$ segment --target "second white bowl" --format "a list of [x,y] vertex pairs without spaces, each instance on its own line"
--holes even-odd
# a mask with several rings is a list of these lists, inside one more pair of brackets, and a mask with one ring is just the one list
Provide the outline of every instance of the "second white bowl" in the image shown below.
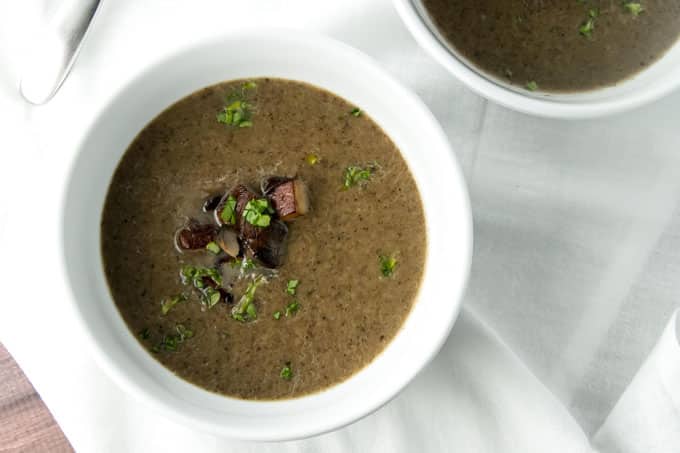
[[569,119],[587,118],[614,114],[638,107],[658,99],[680,87],[680,43],[676,43],[663,57],[648,68],[629,79],[614,86],[586,92],[565,94],[534,93],[524,90],[514,89],[486,76],[456,54],[441,35],[430,19],[421,0],[394,0],[395,7],[407,27],[418,43],[452,74],[476,93],[496,103],[517,111],[538,116]]

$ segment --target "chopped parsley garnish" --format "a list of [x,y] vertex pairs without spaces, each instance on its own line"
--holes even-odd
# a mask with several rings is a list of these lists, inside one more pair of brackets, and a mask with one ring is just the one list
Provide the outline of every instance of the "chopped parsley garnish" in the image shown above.
[[252,126],[252,123],[249,118],[251,117],[251,105],[244,100],[237,100],[224,107],[222,111],[217,114],[217,121],[220,123],[235,127],[243,128]]
[[176,326],[177,336],[180,343],[184,341],[186,339],[193,337],[193,331],[192,331],[188,329],[182,324],[177,324]]
[[286,293],[290,295],[295,295],[296,293],[297,286],[299,285],[299,280],[290,280],[287,282]]
[[187,265],[186,265],[181,268],[180,273],[180,277],[182,284],[186,285],[189,284],[197,273],[197,268],[193,266]]
[[187,339],[192,338],[194,334],[191,330],[187,329],[183,324],[177,324],[175,328],[176,334],[170,335],[165,335],[161,343],[153,347],[152,350],[155,352],[165,351],[169,351],[173,352],[177,350],[179,345],[183,343]]
[[185,265],[180,272],[180,277],[183,284],[186,285],[192,284],[201,294],[201,303],[208,308],[214,307],[221,299],[221,293],[217,288],[222,286],[222,275],[217,269],[197,266]]
[[343,189],[346,190],[363,182],[370,180],[373,173],[376,169],[378,165],[372,164],[364,167],[356,166],[350,166],[345,169],[343,177]]
[[260,227],[268,227],[271,221],[271,216],[274,212],[267,199],[263,198],[259,199],[255,199],[248,201],[243,212],[245,220],[252,225]]
[[288,317],[296,314],[299,310],[300,306],[298,301],[293,301],[286,306],[285,311],[285,316]]
[[305,159],[308,165],[313,166],[317,164],[319,160],[319,157],[315,154],[308,154]]
[[385,277],[390,277],[392,276],[397,265],[397,260],[392,256],[380,255],[379,258],[380,268],[381,274]]
[[138,336],[143,340],[146,340],[150,338],[150,332],[148,328],[145,328],[138,332]]
[[529,81],[526,85],[527,90],[532,91],[532,92],[537,90],[538,89],[538,85],[535,81],[531,80],[533,81]]
[[213,241],[212,241],[208,243],[205,248],[210,252],[214,254],[219,254],[221,250],[221,249],[217,243]]
[[354,107],[350,112],[351,115],[355,117],[358,117],[362,115],[362,110],[358,108]]
[[244,258],[242,259],[235,259],[235,260],[231,262],[230,266],[235,269],[240,268],[244,270],[251,270],[255,268],[255,264],[253,260],[250,258]]
[[187,285],[191,283],[197,289],[202,289],[206,286],[204,278],[207,278],[213,281],[216,286],[222,286],[222,275],[217,269],[197,266],[186,265],[181,268],[180,277],[183,284]]
[[232,310],[232,317],[237,320],[243,322],[251,321],[257,319],[257,311],[254,303],[255,293],[257,289],[266,280],[261,276],[256,276],[248,285],[244,294]]
[[251,81],[243,84],[240,90],[231,93],[227,98],[223,108],[216,116],[218,122],[229,126],[241,128],[252,127],[253,124],[251,120],[252,112],[253,108],[252,104],[247,101],[247,91],[251,90],[256,88],[256,84]]
[[221,299],[221,292],[209,286],[203,289],[201,297],[201,303],[210,309],[216,305]]
[[279,320],[281,316],[281,311],[277,311],[273,313],[273,317],[275,320]]
[[290,362],[286,362],[285,366],[281,369],[280,373],[280,377],[285,380],[291,380],[293,376],[293,373]]
[[161,309],[162,315],[166,315],[173,307],[179,303],[187,300],[187,296],[183,294],[180,294],[164,300],[161,303]]
[[629,12],[635,17],[636,17],[641,13],[645,11],[644,7],[639,2],[625,1],[624,1],[623,5],[625,9]]
[[257,313],[255,305],[252,303],[246,307],[246,313],[250,320],[251,319],[256,319],[257,317]]
[[221,219],[225,224],[232,225],[236,223],[236,206],[237,202],[235,198],[231,195],[229,195],[222,210],[219,214]]
[[579,28],[579,33],[585,37],[590,38],[595,27],[595,20],[599,15],[599,9],[590,9],[588,12],[588,16],[586,20]]

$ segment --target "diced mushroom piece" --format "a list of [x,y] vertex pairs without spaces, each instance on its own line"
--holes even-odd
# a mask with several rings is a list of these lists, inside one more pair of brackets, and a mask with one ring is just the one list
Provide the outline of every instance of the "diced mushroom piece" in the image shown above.
[[272,220],[269,226],[265,228],[252,227],[246,227],[241,232],[245,247],[250,254],[265,267],[272,268],[277,268],[282,264],[286,249],[286,241],[288,232],[288,228],[285,223],[279,220]]
[[262,182],[262,186],[263,192],[267,197],[275,210],[279,218],[286,220],[295,216],[296,208],[294,185],[294,178],[276,177],[271,177]]
[[285,221],[289,221],[301,215],[306,215],[310,207],[308,190],[306,184],[299,178],[271,177],[263,181],[262,188],[264,193],[269,199],[279,218]]
[[294,181],[294,188],[296,204],[296,211],[297,215],[306,215],[309,211],[311,207],[308,187],[304,181],[297,177]]
[[240,250],[240,246],[239,241],[238,234],[236,230],[227,226],[223,226],[220,230],[216,236],[215,241],[224,252],[229,255],[235,258],[239,256]]
[[[215,221],[220,225],[239,225],[242,213],[247,203],[251,200],[257,197],[257,194],[245,185],[239,184],[222,197],[214,212]],[[228,206],[229,208],[225,211]]]
[[190,221],[187,225],[178,230],[175,236],[175,240],[176,248],[181,252],[191,250],[200,250],[205,248],[208,244],[214,240],[218,230],[214,225],[208,224],[200,224],[195,221]]
[[261,189],[262,193],[266,195],[270,195],[275,188],[281,185],[294,180],[290,177],[278,176],[271,176],[266,178],[261,181]]

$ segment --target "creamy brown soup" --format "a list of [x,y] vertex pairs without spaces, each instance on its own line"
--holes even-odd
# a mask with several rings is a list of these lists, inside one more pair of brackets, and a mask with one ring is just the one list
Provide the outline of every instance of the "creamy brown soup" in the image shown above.
[[430,17],[445,38],[458,53],[482,71],[512,84],[531,90],[562,92],[584,91],[614,85],[632,76],[656,61],[677,41],[680,34],[680,0],[422,0]]
[[[112,296],[130,330],[158,361],[186,380],[211,391],[245,399],[279,399],[305,395],[343,381],[371,362],[397,333],[412,307],[422,276],[426,252],[426,232],[422,207],[415,181],[394,143],[367,115],[334,94],[302,83],[278,79],[258,79],[223,83],[200,90],[169,107],[142,130],[125,153],[111,181],[101,221],[103,263]],[[250,187],[261,198],[260,181],[271,175],[300,178],[307,185],[311,207],[307,213],[287,222],[287,247],[281,263],[273,270],[248,255],[234,259],[220,250],[182,250],[177,230],[199,224],[214,233],[216,201],[238,184]],[[183,283],[179,273],[197,268],[214,269],[222,276],[223,284],[212,308],[190,281]],[[264,275],[247,309],[235,315],[236,306],[246,299],[248,286]],[[240,95],[247,99],[248,110],[238,117],[226,113]],[[271,222],[281,223],[270,210]]]

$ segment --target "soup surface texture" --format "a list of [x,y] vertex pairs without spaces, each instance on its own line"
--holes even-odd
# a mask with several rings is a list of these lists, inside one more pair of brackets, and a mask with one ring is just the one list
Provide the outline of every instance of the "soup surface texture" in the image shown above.
[[626,79],[655,62],[677,41],[680,34],[680,0],[423,0],[430,17],[444,37],[459,54],[484,72],[511,84],[532,90],[563,92],[585,91],[613,85]]
[[[112,179],[104,207],[101,225],[103,264],[113,298],[130,330],[158,361],[184,379],[210,391],[246,399],[278,399],[295,397],[318,391],[345,380],[372,361],[394,337],[410,311],[420,285],[426,253],[426,234],[423,210],[416,183],[394,143],[366,114],[330,92],[299,82],[264,78],[226,82],[197,91],[165,110],[141,131],[124,155]],[[287,252],[277,272],[261,269],[268,280],[257,287],[247,321],[236,319],[233,311],[260,270],[257,261],[237,260],[207,251],[181,252],[175,247],[175,234],[190,218],[201,224],[215,224],[213,213],[201,211],[205,200],[226,193],[237,184],[246,184],[258,193],[261,179],[272,175],[300,177],[308,187],[312,207],[307,214],[288,222]],[[179,272],[187,266],[215,268],[224,276],[225,286],[235,300],[228,302],[226,296],[209,309],[191,284],[183,284]],[[239,95],[247,99],[247,111],[242,119],[223,114]],[[347,180],[352,165],[366,171]],[[215,116],[222,111],[221,123]]]

